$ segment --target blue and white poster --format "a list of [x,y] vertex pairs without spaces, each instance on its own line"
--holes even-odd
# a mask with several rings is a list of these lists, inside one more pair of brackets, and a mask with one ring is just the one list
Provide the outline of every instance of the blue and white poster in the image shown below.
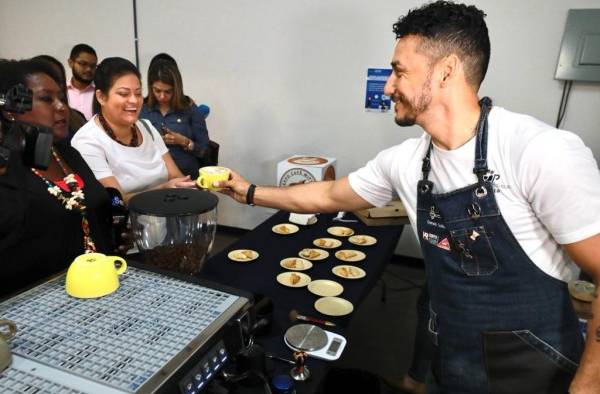
[[366,87],[365,108],[366,112],[388,112],[390,109],[391,101],[389,96],[384,95],[384,87],[386,82],[392,71],[390,68],[368,68],[367,71]]

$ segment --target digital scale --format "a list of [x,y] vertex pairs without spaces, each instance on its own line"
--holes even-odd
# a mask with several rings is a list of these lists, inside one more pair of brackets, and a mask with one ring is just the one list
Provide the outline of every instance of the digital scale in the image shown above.
[[312,357],[328,361],[333,361],[339,359],[347,343],[346,339],[340,335],[323,329],[314,325],[308,324],[299,324],[289,328],[284,335],[284,342],[292,351],[303,351]]

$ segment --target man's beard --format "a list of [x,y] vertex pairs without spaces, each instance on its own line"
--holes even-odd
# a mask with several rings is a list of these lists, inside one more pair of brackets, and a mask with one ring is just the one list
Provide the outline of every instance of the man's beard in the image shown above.
[[77,73],[73,73],[72,75],[75,80],[81,83],[85,84],[89,84],[93,82],[93,77],[89,79],[87,79],[81,76]]
[[428,76],[421,89],[421,94],[414,99],[411,103],[407,97],[402,94],[395,95],[392,100],[396,103],[400,103],[406,110],[406,114],[401,118],[395,117],[395,123],[402,127],[412,126],[416,124],[416,117],[424,112],[428,109],[431,102],[431,72]]

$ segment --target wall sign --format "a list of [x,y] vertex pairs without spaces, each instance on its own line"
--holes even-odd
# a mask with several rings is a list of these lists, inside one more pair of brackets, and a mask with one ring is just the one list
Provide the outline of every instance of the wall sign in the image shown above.
[[365,109],[368,112],[389,112],[391,105],[390,97],[384,95],[384,87],[386,82],[392,71],[390,68],[368,68],[367,71],[366,86]]

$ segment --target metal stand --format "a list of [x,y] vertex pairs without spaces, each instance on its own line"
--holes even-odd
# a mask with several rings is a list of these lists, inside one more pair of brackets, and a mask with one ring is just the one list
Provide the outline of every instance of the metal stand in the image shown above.
[[306,354],[305,352],[294,352],[293,356],[296,362],[296,366],[290,370],[290,375],[294,380],[299,381],[306,381],[310,376],[310,372],[308,368],[305,364],[305,360]]

